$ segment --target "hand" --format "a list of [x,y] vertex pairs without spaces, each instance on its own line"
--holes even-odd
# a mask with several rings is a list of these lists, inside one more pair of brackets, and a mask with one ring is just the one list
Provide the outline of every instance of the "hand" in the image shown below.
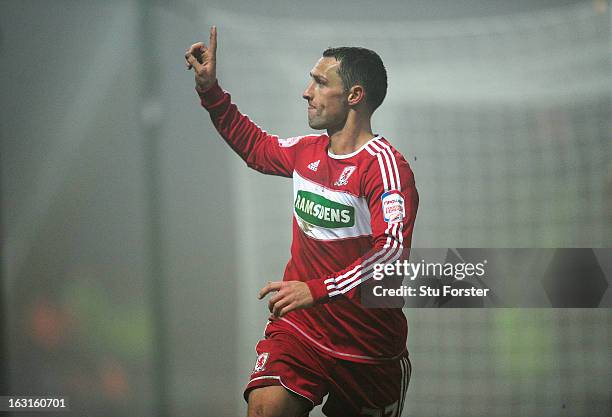
[[314,304],[314,300],[307,284],[301,281],[282,281],[278,282],[270,282],[260,290],[258,299],[263,299],[269,292],[278,292],[270,298],[268,307],[271,313],[277,317],[281,317],[293,310],[310,307]]
[[216,60],[217,38],[217,31],[216,26],[212,26],[210,30],[209,48],[202,42],[195,43],[185,52],[186,66],[188,70],[193,68],[195,73],[196,89],[204,91],[215,83],[216,79]]

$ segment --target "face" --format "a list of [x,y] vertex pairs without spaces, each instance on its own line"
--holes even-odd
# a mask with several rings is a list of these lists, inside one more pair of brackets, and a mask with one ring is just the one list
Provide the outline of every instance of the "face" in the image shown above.
[[314,129],[333,129],[334,127],[343,125],[346,119],[349,109],[347,99],[348,95],[344,90],[342,81],[337,71],[340,64],[334,57],[322,57],[316,64],[310,72],[311,80],[303,94],[303,98],[308,101],[308,118],[309,126]]

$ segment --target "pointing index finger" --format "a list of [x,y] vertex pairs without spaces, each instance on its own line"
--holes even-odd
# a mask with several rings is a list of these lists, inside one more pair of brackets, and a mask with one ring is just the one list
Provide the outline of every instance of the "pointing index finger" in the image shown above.
[[217,43],[217,29],[215,25],[214,24],[211,28],[210,33],[209,46],[214,57],[215,53],[216,55]]

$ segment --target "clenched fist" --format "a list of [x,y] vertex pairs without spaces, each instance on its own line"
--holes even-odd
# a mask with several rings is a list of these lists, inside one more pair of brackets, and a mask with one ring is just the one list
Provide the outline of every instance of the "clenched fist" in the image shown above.
[[199,91],[204,91],[214,84],[216,80],[216,60],[217,38],[217,31],[216,26],[211,26],[209,44],[208,48],[203,42],[194,43],[185,53],[186,65],[187,69],[194,69],[195,75],[196,89]]

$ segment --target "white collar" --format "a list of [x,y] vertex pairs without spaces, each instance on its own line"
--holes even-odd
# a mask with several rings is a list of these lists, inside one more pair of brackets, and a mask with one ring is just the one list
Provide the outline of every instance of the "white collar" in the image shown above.
[[359,148],[353,152],[348,154],[337,155],[333,153],[332,154],[331,147],[329,147],[328,152],[328,156],[334,159],[346,159],[352,157],[356,155],[360,152],[369,144],[373,141],[381,138],[378,134],[371,139],[369,140]]

